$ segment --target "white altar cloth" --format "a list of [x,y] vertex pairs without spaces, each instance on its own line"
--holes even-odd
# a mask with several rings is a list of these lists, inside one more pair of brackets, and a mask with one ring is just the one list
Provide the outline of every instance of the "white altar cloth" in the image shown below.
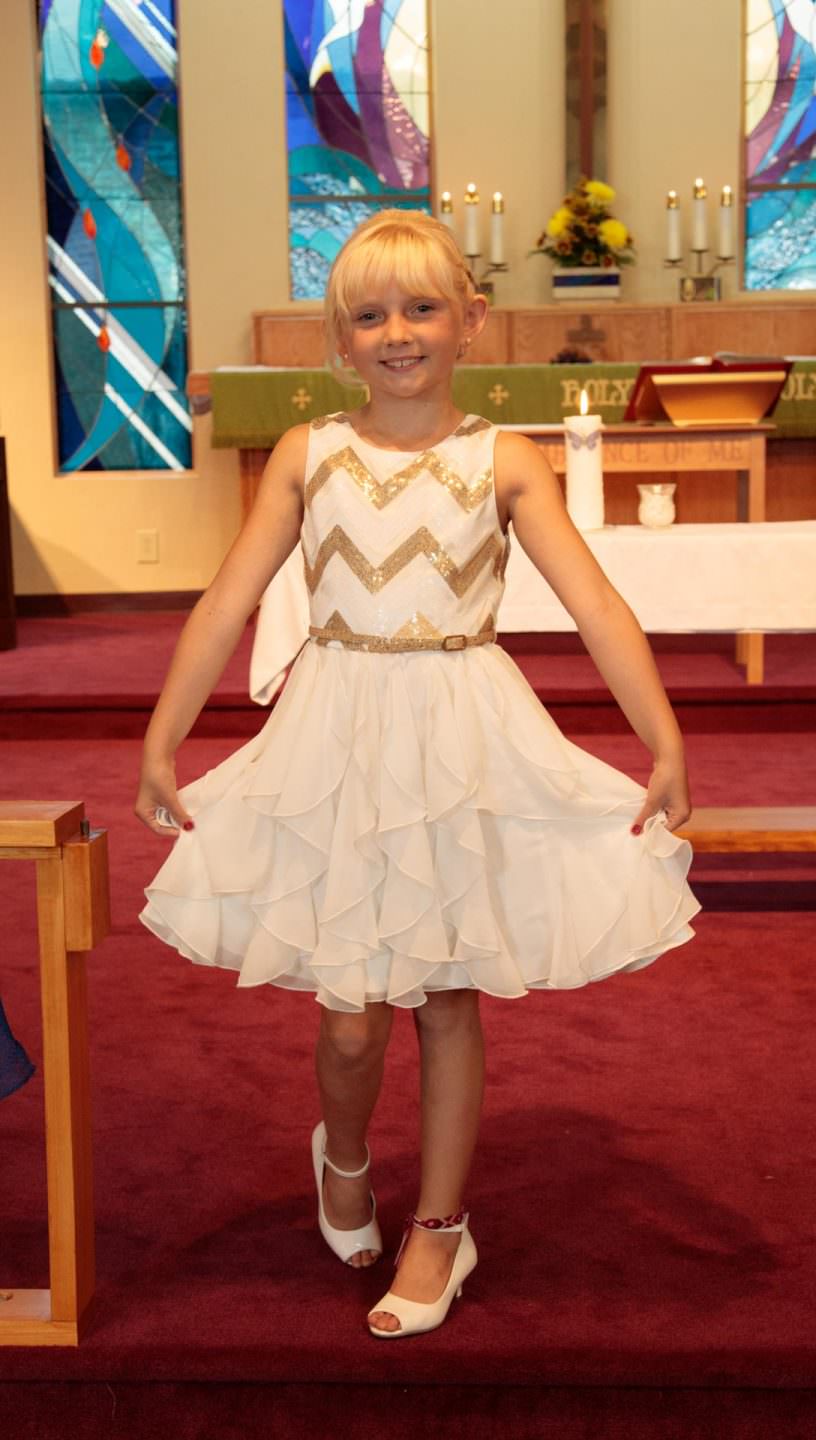
[[[657,531],[638,525],[605,526],[602,530],[583,532],[584,539],[613,585],[628,603],[645,632],[787,632],[816,630],[816,521],[797,521],[676,524]],[[259,609],[250,666],[250,694],[258,704],[268,704],[283,681],[286,669],[308,636],[309,610],[301,548],[297,546],[265,591]],[[578,627],[521,547],[511,528],[511,551],[506,573],[506,587],[498,618],[498,631],[575,631]]]

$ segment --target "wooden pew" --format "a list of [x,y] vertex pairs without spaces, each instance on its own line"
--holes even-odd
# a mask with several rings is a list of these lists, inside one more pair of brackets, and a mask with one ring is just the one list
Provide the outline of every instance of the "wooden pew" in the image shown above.
[[90,829],[82,802],[0,802],[0,859],[30,859],[36,864],[48,1207],[50,1289],[24,1289],[0,1285],[0,1345],[78,1345],[95,1286],[89,1069],[88,1056],[85,954],[110,932],[107,831]]
[[758,807],[695,808],[686,824],[674,833],[690,841],[696,853],[721,853],[816,852],[816,806],[788,807]]

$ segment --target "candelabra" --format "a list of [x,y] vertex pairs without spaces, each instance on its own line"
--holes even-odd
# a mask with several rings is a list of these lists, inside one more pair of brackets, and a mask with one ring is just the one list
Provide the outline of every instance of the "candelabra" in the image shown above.
[[[499,258],[503,251],[503,230],[504,200],[500,191],[493,194],[491,208],[491,253],[486,268],[477,276],[477,263],[483,258],[478,246],[479,237],[478,216],[479,195],[476,184],[472,182],[467,187],[465,195],[465,232],[463,253],[478,290],[493,304],[495,296],[495,288],[490,276],[507,273],[509,266]],[[451,193],[447,190],[441,195],[440,219],[453,231],[453,203]]]
[[479,293],[485,296],[489,303],[493,303],[495,296],[494,283],[488,277],[494,274],[504,274],[508,272],[510,266],[506,263],[489,262],[479,277],[476,272],[477,262],[482,258],[480,253],[465,252],[465,257]]
[[[692,244],[690,249],[694,271],[680,274],[679,295],[680,301],[719,301],[722,293],[721,277],[715,273],[720,267],[734,264],[733,254],[719,254],[706,272],[704,257],[710,254],[710,248],[705,242],[706,236],[705,207],[707,191],[702,179],[695,182]],[[671,189],[666,200],[669,223],[669,247],[679,251],[679,208],[677,192]],[[725,248],[722,238],[732,235],[731,224],[733,193],[730,186],[724,186],[721,200],[721,248]],[[679,270],[685,263],[680,254],[672,254],[664,262],[664,268]],[[724,223],[723,211],[727,213],[728,225]]]

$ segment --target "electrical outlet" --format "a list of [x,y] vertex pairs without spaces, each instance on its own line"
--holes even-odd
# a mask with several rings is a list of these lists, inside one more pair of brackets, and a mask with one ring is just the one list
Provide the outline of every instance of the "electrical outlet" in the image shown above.
[[157,563],[159,558],[158,543],[158,529],[146,529],[136,531],[137,547],[137,563]]

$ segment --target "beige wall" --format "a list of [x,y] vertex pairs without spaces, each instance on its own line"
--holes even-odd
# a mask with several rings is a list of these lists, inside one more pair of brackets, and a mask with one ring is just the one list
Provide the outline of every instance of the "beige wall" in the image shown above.
[[[740,175],[740,60],[741,0],[607,0],[609,29],[608,133],[610,181],[618,191],[616,205],[637,240],[638,265],[625,273],[625,297],[640,301],[674,301],[678,299],[676,274],[663,268],[665,233],[665,194],[670,187],[678,190],[687,227],[690,223],[690,206],[694,177],[702,174],[709,190],[709,239],[716,240],[717,198],[726,182],[738,190]],[[737,298],[736,266],[723,270],[724,298]]]
[[[0,133],[5,139],[2,166],[3,223],[0,228],[0,419],[7,438],[13,511],[16,588],[19,594],[197,589],[207,584],[237,530],[239,505],[236,456],[209,449],[209,421],[195,421],[193,473],[55,476],[36,82],[34,7],[17,1],[0,6]],[[281,36],[278,5],[271,0],[179,0],[183,99],[183,145],[192,368],[248,361],[250,311],[288,304]],[[547,300],[549,266],[524,257],[563,189],[563,0],[434,0],[435,180],[459,198],[472,178],[486,200],[497,187],[506,194],[509,274],[496,287],[499,303],[527,305]],[[610,0],[609,180],[619,188],[620,212],[639,237],[640,265],[625,275],[626,299],[668,299],[674,295],[673,279],[662,270],[663,194],[671,184],[684,193],[701,170],[713,189],[738,177],[739,0]],[[135,531],[148,527],[159,530],[160,563],[137,564]]]

